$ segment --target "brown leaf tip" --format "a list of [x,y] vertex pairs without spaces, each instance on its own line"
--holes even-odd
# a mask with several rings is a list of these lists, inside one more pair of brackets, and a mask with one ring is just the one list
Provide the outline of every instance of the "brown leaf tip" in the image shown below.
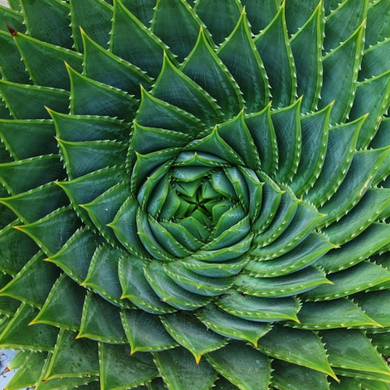
[[18,32],[17,30],[11,27],[8,23],[4,22],[12,37],[13,37],[17,36]]

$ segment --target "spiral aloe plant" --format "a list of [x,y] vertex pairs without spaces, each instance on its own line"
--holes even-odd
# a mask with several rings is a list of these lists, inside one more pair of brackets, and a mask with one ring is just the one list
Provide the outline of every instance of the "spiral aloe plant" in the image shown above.
[[33,387],[39,390],[83,389],[215,390],[389,390],[390,370],[382,357],[390,350],[390,119],[386,116],[390,101],[390,0],[285,0],[68,0],[9,0],[10,8],[0,7],[0,57],[1,77],[0,134],[1,223],[0,240],[0,348],[20,350],[7,369],[20,369],[5,389]]

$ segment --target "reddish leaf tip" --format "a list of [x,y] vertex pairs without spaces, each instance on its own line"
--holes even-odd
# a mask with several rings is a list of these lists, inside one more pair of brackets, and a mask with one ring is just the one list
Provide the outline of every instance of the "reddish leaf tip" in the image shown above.
[[18,32],[17,30],[13,28],[6,22],[4,22],[12,37],[13,37],[17,36]]

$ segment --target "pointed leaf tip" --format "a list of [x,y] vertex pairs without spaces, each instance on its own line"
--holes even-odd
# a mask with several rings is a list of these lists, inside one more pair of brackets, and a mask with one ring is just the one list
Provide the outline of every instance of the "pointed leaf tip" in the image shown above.
[[10,26],[7,22],[4,22],[12,37],[16,37],[18,35],[18,31]]

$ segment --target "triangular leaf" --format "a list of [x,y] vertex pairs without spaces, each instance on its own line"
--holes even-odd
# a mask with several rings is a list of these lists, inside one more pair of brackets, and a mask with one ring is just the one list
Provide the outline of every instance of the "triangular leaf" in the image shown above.
[[[268,81],[263,63],[253,41],[248,21],[245,13],[243,11],[236,27],[229,37],[220,47],[217,53],[220,58],[233,76],[242,91],[248,113],[256,112],[264,108],[268,104],[270,95]],[[247,60],[244,62],[240,61],[243,57]]]
[[272,101],[274,107],[282,107],[290,105],[296,97],[297,89],[296,71],[292,51],[288,39],[287,28],[285,18],[285,3],[283,3],[280,8],[277,14],[270,24],[255,38],[255,44],[264,63],[269,79],[270,86],[272,89]]

